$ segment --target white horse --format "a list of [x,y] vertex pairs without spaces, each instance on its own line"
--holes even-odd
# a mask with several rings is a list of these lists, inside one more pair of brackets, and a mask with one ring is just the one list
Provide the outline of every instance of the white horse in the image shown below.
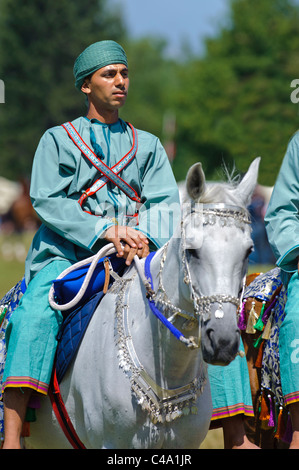
[[[257,181],[259,159],[255,159],[239,184],[206,184],[201,164],[193,165],[187,174],[186,189],[192,203],[183,207],[181,223],[171,240],[155,253],[149,267],[153,282],[151,290],[143,273],[145,259],[131,265],[122,278],[116,280],[95,311],[74,361],[60,384],[61,393],[71,421],[80,439],[86,448],[105,449],[198,449],[209,428],[212,406],[206,363],[228,365],[238,355],[240,336],[237,326],[237,312],[248,255],[252,248],[250,221],[246,209]],[[26,443],[35,448],[71,448],[58,423],[47,397],[43,397],[36,421],[31,424],[31,436]],[[148,297],[170,323],[161,322],[150,308]],[[175,332],[169,330],[169,324],[176,328]]]

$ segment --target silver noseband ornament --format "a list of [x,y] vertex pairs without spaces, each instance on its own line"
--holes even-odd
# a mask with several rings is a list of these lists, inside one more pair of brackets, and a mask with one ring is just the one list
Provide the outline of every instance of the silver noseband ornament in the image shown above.
[[[231,303],[239,308],[242,302],[242,297],[238,298],[234,296],[223,294],[217,294],[209,296],[206,296],[196,293],[192,285],[191,275],[186,254],[185,241],[186,240],[183,221],[181,225],[183,244],[182,260],[184,269],[184,283],[190,286],[191,296],[193,300],[195,312],[196,316],[206,316],[206,318],[210,318],[210,307],[212,303],[218,303],[218,307],[215,312],[215,317],[219,319],[223,318],[224,314],[223,307],[223,303]],[[223,203],[218,203],[214,204],[196,204],[200,207],[200,211],[193,206],[190,212],[199,213],[202,217],[203,225],[214,225],[219,220],[220,227],[236,225],[238,228],[242,228],[246,224],[251,224],[250,218],[248,212],[243,208],[238,206],[230,205]]]

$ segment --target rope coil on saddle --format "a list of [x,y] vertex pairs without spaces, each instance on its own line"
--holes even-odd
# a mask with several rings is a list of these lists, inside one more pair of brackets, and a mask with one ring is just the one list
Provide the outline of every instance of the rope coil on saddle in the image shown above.
[[49,302],[51,307],[55,310],[65,311],[75,307],[80,301],[84,295],[86,291],[92,276],[99,260],[105,256],[107,257],[112,254],[116,252],[114,245],[112,243],[99,250],[97,254],[92,256],[77,263],[64,270],[56,279],[62,279],[68,274],[72,272],[80,267],[87,265],[85,264],[91,263],[84,280],[82,285],[75,297],[70,301],[65,304],[58,304],[55,300],[54,289],[54,285],[51,286],[49,293]]

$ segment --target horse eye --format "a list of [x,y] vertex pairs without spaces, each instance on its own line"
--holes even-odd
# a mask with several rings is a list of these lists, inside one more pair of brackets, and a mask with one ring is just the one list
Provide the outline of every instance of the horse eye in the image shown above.
[[252,246],[247,250],[246,255],[246,257],[247,259],[254,250],[254,247]]

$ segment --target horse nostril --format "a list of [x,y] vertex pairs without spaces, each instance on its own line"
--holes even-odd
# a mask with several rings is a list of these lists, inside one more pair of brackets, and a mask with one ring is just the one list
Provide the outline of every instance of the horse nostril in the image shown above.
[[206,331],[206,334],[207,336],[210,341],[211,345],[215,344],[214,343],[214,330],[212,328],[208,328]]

